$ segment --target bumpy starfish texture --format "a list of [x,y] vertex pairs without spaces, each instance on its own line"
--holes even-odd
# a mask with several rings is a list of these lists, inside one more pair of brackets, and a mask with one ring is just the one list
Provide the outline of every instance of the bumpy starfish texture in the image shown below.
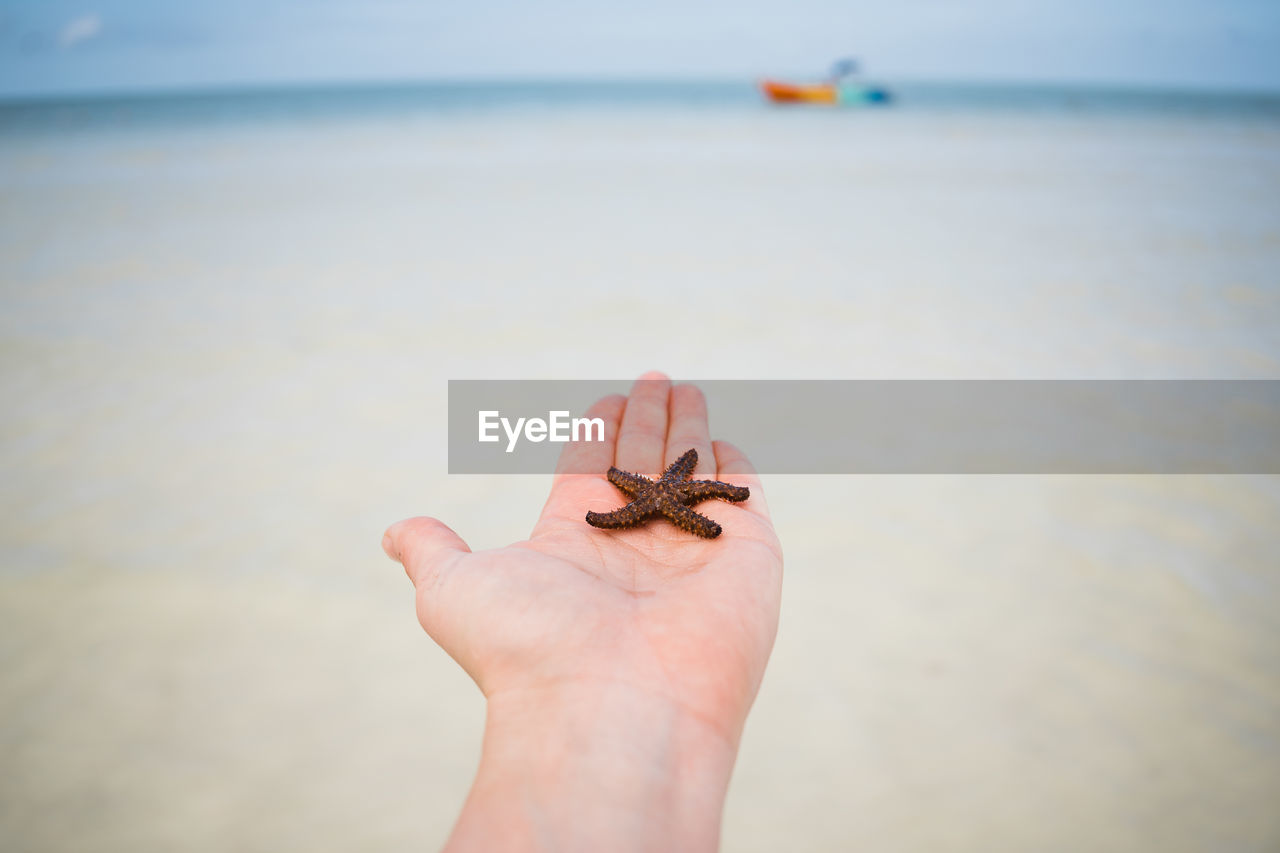
[[691,504],[715,498],[738,502],[748,500],[749,488],[716,481],[690,480],[698,459],[697,449],[690,449],[672,464],[657,481],[613,467],[607,473],[607,479],[633,500],[625,506],[610,513],[586,512],[586,523],[598,528],[617,529],[638,526],[659,513],[682,529],[704,538],[716,538],[723,532],[720,525],[690,508]]

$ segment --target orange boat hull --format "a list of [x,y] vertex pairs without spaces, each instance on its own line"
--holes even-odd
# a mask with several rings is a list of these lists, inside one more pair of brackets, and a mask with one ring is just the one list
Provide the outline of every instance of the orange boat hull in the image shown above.
[[791,84],[768,80],[761,81],[761,87],[767,97],[773,101],[783,103],[812,103],[835,104],[838,99],[838,90],[834,85],[824,84],[801,85]]

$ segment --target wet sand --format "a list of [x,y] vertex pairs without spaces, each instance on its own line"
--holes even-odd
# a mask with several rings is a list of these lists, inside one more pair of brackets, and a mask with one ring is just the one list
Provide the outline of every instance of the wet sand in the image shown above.
[[[630,377],[657,367],[679,378],[1271,378],[1279,374],[1280,124],[1219,118],[903,113],[837,123],[802,114],[457,116],[0,137],[0,466],[0,839],[29,850],[430,849],[446,838],[477,760],[484,702],[472,684],[416,627],[408,583],[377,547],[385,524],[418,512],[447,519],[478,550],[526,536],[545,496],[546,478],[450,477],[445,472],[444,404],[447,378]],[[1280,844],[1280,564],[1280,484],[1275,477],[770,477],[764,483],[786,554],[783,618],[774,657],[748,728],[725,814],[724,850],[1257,850]]]

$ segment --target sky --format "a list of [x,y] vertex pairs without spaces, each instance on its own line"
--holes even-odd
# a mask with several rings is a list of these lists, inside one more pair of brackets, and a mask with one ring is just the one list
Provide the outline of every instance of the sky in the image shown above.
[[870,76],[892,79],[1052,82],[1218,89],[1227,88],[1280,91],[1280,0],[886,0],[876,3],[823,0],[658,0],[590,3],[583,0],[468,0],[449,3],[401,0],[74,0],[0,0],[0,97],[187,88],[218,88],[320,82],[473,78],[640,77],[718,78],[821,75],[838,56],[857,55]]

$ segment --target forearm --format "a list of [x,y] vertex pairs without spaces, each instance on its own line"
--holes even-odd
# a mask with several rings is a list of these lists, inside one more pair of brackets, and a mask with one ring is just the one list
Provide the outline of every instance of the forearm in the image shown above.
[[490,697],[480,769],[446,850],[451,852],[477,850],[708,851],[717,849],[724,799],[737,750],[734,738],[711,721],[700,718],[667,699],[616,682],[507,692]]

